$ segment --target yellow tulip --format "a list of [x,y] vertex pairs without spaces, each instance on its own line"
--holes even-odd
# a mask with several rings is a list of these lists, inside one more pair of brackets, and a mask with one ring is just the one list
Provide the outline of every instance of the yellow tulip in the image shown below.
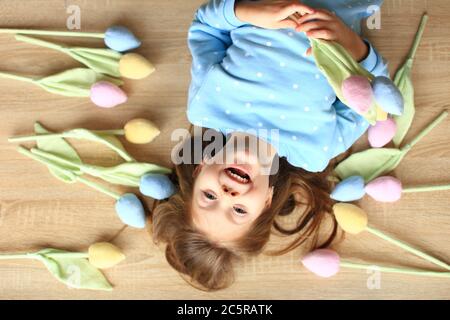
[[125,255],[121,251],[120,249],[110,243],[104,242],[99,242],[101,243],[96,243],[90,246],[88,252],[89,258],[89,262],[94,266],[101,269],[109,268],[114,266],[119,263],[125,259]]
[[145,144],[150,142],[160,134],[160,130],[156,126],[155,124],[150,121],[146,119],[133,119],[124,125],[125,136],[128,141],[135,144]]
[[120,60],[119,65],[119,71],[122,76],[126,78],[133,79],[142,79],[148,76],[155,71],[155,67],[148,60],[142,56],[136,53],[128,53],[123,56]]
[[347,203],[336,203],[333,207],[334,214],[336,218],[338,223],[343,230],[351,234],[358,234],[363,231],[367,229],[368,219],[367,214],[360,208],[355,205]]
[[388,117],[388,113],[386,112],[378,106],[376,108],[376,120],[379,121],[386,121]]

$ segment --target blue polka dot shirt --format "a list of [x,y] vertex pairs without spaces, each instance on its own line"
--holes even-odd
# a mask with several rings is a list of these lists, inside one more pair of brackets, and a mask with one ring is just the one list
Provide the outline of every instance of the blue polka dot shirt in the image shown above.
[[[234,13],[235,0],[211,0],[198,9],[189,31],[188,43],[193,59],[191,72],[192,80],[189,90],[187,117],[192,124],[208,128],[212,128],[227,134],[233,131],[269,132],[274,129],[278,132],[276,138],[268,134],[259,136],[275,146],[280,157],[286,157],[290,164],[312,172],[324,171],[331,159],[344,152],[368,129],[369,125],[365,119],[338,100],[332,88],[316,66],[313,56],[305,56],[310,43],[305,34],[291,29],[268,30],[249,25],[239,20]],[[312,7],[328,9],[337,15],[357,33],[361,33],[361,21],[371,15],[381,4],[383,0],[305,0],[304,3]],[[368,56],[359,64],[375,75],[388,76],[387,64],[372,45],[366,41],[370,48]]]

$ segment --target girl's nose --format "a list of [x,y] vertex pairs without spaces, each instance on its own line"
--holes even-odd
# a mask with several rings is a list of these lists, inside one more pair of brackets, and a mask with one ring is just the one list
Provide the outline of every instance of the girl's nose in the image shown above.
[[235,191],[229,187],[225,185],[222,185],[222,190],[226,193],[234,197],[239,195],[239,192]]

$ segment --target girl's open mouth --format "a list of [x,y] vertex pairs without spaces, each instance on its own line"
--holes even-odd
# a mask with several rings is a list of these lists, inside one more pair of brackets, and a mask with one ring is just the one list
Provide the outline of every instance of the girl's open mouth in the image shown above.
[[230,167],[225,169],[225,173],[233,180],[239,183],[244,184],[251,182],[251,178],[250,177],[247,173],[240,169],[234,167]]

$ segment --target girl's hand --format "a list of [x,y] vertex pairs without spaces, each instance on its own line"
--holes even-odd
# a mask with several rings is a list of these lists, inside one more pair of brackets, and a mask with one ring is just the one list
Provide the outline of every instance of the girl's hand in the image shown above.
[[[359,62],[367,57],[369,50],[368,46],[361,38],[361,37],[345,24],[339,17],[327,10],[323,9],[315,9],[315,12],[302,17],[298,21],[298,26],[295,31],[305,32],[308,37],[319,39],[336,41],[338,43],[348,50],[355,60]],[[306,54],[309,55],[313,52],[310,47]]]
[[299,14],[302,16],[306,14],[311,14],[315,10],[303,4],[302,4],[297,0],[264,0],[256,1],[245,0],[241,1],[237,1],[235,5],[235,13],[238,19],[244,22],[266,29],[275,29],[290,28],[295,29],[298,25],[296,18],[292,18],[289,16]]

